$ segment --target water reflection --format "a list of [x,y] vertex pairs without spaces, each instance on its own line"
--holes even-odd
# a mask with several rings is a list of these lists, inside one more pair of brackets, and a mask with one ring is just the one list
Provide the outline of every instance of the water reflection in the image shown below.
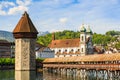
[[14,71],[12,70],[0,70],[0,80],[14,80]]
[[34,71],[15,71],[15,80],[35,80],[36,78],[36,72]]
[[119,71],[115,71],[115,72],[112,71],[108,73],[105,71],[104,70],[100,71],[90,70],[92,71],[86,71],[82,72],[84,71],[78,73],[78,71],[76,72],[70,72],[66,74],[64,74],[64,72],[59,73],[55,72],[51,72],[45,71],[43,73],[43,79],[46,80],[120,80],[120,76]]
[[107,72],[102,70],[100,71],[91,70],[87,71],[82,71],[72,72],[72,71],[68,73],[67,74],[63,72],[64,73],[60,72],[59,73],[57,72],[51,72],[45,71],[41,72],[29,71],[22,71],[6,70],[0,70],[0,80],[120,80],[120,71],[114,71],[116,72],[110,71],[108,74]]

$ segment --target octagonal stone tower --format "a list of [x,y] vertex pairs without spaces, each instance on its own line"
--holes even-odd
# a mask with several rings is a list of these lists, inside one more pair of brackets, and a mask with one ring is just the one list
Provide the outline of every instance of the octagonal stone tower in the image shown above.
[[13,34],[15,38],[15,70],[22,70],[20,71],[25,70],[36,70],[36,66],[35,55],[35,45],[38,32],[32,22],[27,13],[26,11],[22,16],[18,23],[13,31]]

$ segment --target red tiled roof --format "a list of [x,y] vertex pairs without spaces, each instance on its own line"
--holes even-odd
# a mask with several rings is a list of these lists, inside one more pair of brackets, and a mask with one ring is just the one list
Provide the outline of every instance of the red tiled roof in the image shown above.
[[48,47],[53,48],[59,48],[72,47],[79,47],[80,45],[80,39],[78,38],[76,39],[71,39],[57,40],[52,40],[52,41],[48,46]]

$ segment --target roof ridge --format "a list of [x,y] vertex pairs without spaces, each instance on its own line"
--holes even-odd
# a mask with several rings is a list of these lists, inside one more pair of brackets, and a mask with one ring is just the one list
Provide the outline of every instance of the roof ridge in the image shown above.
[[[79,38],[74,38],[72,39],[55,39],[58,40],[72,40],[75,39],[73,40],[77,39],[81,39]],[[54,39],[53,41],[55,41]]]

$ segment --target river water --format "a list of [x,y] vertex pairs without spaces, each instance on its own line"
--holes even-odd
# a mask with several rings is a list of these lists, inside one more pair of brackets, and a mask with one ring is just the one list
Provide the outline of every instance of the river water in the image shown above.
[[21,71],[7,70],[0,70],[0,80],[120,80],[119,76],[117,77],[112,77],[114,76],[107,78],[109,77],[104,75],[106,74],[104,74],[101,76],[97,77],[93,74],[85,76],[84,75],[84,74],[80,76],[81,75],[69,74],[71,75],[61,74],[51,73],[46,71],[42,72],[28,71]]

